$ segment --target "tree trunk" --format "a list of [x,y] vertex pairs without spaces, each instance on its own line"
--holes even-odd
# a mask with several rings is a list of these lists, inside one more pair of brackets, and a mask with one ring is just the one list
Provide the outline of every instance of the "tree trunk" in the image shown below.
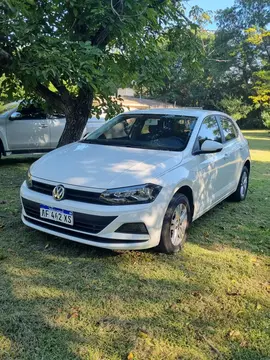
[[79,96],[75,99],[69,99],[68,104],[66,104],[65,110],[66,122],[64,130],[59,140],[58,147],[77,141],[81,138],[83,132],[88,120],[90,111],[92,107],[93,100],[93,96],[92,92],[80,90]]
[[0,48],[0,77],[3,74],[4,70],[8,68],[11,65],[12,61],[12,56],[7,52],[4,49]]
[[66,122],[64,130],[61,136],[57,148],[73,142],[78,141],[81,137],[88,120],[89,114],[92,108],[94,94],[91,88],[87,87],[83,87],[79,89],[78,96],[75,97],[71,95],[64,85],[56,81],[52,81],[53,84],[58,91],[58,93],[53,92],[45,86],[38,82],[36,89],[37,93],[57,109],[64,112],[66,117]]

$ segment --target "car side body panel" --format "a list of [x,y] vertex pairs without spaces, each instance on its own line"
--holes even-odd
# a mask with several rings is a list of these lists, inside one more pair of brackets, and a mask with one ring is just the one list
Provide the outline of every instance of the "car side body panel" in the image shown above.
[[33,119],[11,120],[7,119],[6,126],[7,140],[9,147],[11,151],[37,151],[48,149],[50,148],[50,137],[49,120],[45,119]]

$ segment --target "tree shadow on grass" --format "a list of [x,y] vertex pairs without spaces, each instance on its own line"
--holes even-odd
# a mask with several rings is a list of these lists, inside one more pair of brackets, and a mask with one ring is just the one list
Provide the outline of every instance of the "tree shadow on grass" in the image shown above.
[[[48,236],[28,230],[9,243],[7,238],[2,244],[8,256],[1,261],[1,274],[0,278],[1,300],[0,333],[13,343],[13,357],[8,354],[6,358],[37,359],[126,359],[128,351],[135,351],[139,359],[216,359],[217,357],[207,342],[201,338],[202,333],[207,339],[215,338],[215,332],[222,332],[223,343],[227,348],[226,359],[237,359],[231,354],[249,353],[257,357],[245,359],[266,359],[265,353],[259,354],[252,346],[248,349],[241,349],[240,343],[227,340],[228,330],[237,326],[240,321],[236,304],[242,301],[245,307],[245,298],[227,296],[223,293],[216,295],[216,276],[213,269],[215,259],[199,257],[188,252],[175,256],[167,256],[146,252],[134,252],[116,253],[56,239],[50,237],[48,245]],[[267,308],[260,311],[259,319],[267,316]],[[252,323],[258,315],[250,313],[248,321]]]
[[156,327],[160,327],[165,320],[162,316],[159,320],[160,306],[163,302],[169,304],[170,291],[196,289],[197,286],[161,279],[148,279],[130,272],[122,267],[129,259],[116,256],[114,252],[94,251],[83,245],[75,246],[67,251],[61,256],[55,251],[37,249],[34,243],[32,248],[27,240],[31,254],[29,258],[29,251],[19,245],[16,249],[16,257],[9,261],[10,256],[2,260],[1,283],[2,292],[1,300],[0,333],[13,343],[14,357],[22,359],[77,359],[86,358],[87,353],[98,351],[102,354],[100,358],[113,359],[111,358],[124,359],[128,351],[135,346],[135,339],[140,329],[148,321],[141,319],[137,319],[136,311],[142,306],[149,306],[152,310],[157,305],[155,321],[151,320]]
[[27,156],[28,155],[17,156],[13,155],[15,156],[10,156],[2,158],[0,162],[0,166],[4,167],[5,166],[15,166],[19,164],[31,164],[37,160],[41,157],[41,155],[37,155]]
[[[0,333],[3,338],[2,344],[3,348],[0,352],[1,359],[55,359],[81,359],[81,357],[76,355],[69,350],[68,344],[75,339],[79,343],[83,342],[78,333],[74,332],[70,329],[67,330],[47,321],[42,310],[47,302],[49,309],[52,309],[52,315],[58,305],[61,304],[61,300],[56,298],[51,299],[43,296],[39,299],[36,297],[32,299],[23,298],[14,294],[14,287],[8,275],[4,276],[2,273],[0,282],[5,287],[1,294],[0,327]],[[8,341],[8,346],[4,347],[5,341]]]
[[259,351],[249,349],[241,348],[237,348],[233,347],[232,354],[232,359],[235,360],[269,360],[270,358],[270,356],[265,355],[264,357]]

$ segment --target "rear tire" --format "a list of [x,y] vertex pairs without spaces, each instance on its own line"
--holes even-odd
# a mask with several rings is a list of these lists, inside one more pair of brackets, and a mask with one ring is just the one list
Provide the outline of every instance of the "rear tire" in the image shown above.
[[160,251],[168,254],[172,254],[177,252],[182,249],[186,240],[187,236],[187,230],[190,224],[191,220],[191,211],[189,201],[185,195],[180,193],[175,195],[171,201],[164,217],[159,248]]
[[237,189],[230,197],[232,200],[237,202],[244,201],[247,195],[248,188],[249,184],[249,171],[247,167],[245,165],[244,167],[241,174]]

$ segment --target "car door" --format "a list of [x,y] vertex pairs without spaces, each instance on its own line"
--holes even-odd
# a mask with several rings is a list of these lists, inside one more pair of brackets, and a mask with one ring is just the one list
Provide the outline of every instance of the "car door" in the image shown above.
[[239,134],[238,130],[234,125],[232,120],[225,116],[221,115],[218,116],[221,126],[223,134],[224,146],[223,150],[224,156],[224,165],[226,169],[226,172],[228,180],[228,192],[231,192],[235,190],[238,184],[240,175],[242,170],[241,144],[239,140]]
[[12,113],[9,118],[6,125],[7,137],[9,148],[12,151],[24,152],[25,151],[37,151],[46,150],[49,146],[50,143],[49,126],[48,120],[46,119],[46,115],[41,108],[36,106],[31,103],[22,102],[17,109],[17,110]]
[[[194,185],[196,189],[197,214],[199,215],[207,210],[221,199],[225,192],[225,189],[227,185],[227,175],[224,166],[224,155],[223,150],[221,152],[195,155],[196,156],[195,177]],[[215,116],[211,115],[206,117],[203,121],[197,136],[194,149],[194,154],[198,150],[200,150],[203,143],[206,140],[216,141],[222,143],[222,135],[220,127]]]
[[53,149],[57,147],[59,140],[63,132],[65,126],[66,120],[64,115],[59,113],[52,114],[48,115],[49,122],[50,126],[50,139],[51,139],[50,143],[50,147]]

